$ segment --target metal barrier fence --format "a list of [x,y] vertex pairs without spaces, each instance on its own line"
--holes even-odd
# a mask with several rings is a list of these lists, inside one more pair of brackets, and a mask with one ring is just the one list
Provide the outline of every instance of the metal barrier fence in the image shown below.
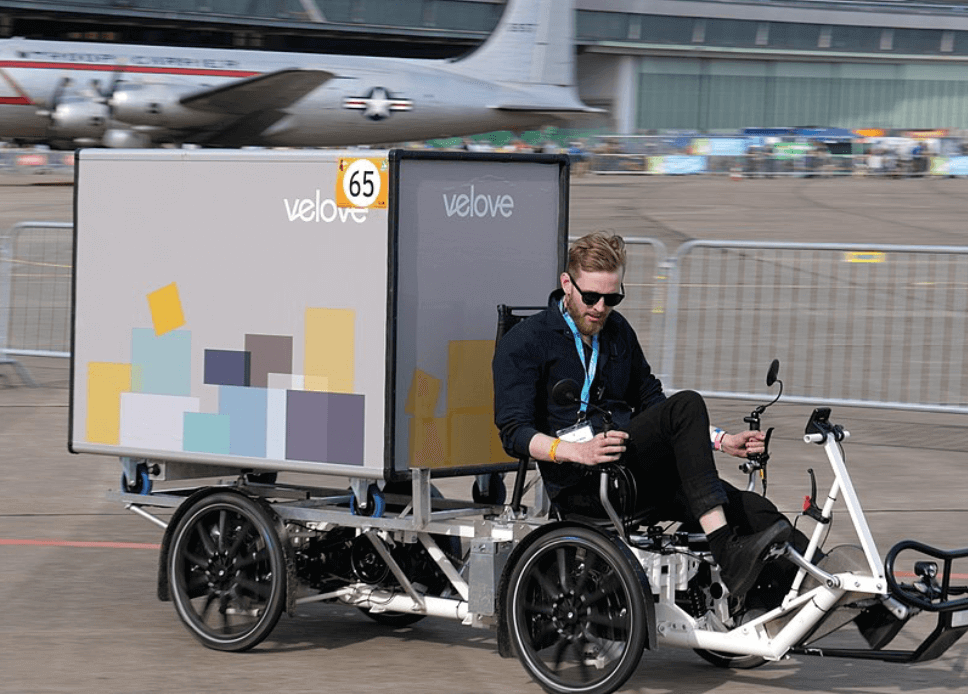
[[[968,359],[963,355],[968,341],[968,247],[701,241],[686,242],[671,259],[660,240],[627,236],[628,259],[622,312],[634,327],[654,368],[668,390],[695,389],[708,395],[742,399],[762,399],[766,392],[763,376],[771,359],[781,359],[786,401],[968,413]],[[15,226],[8,237],[0,237],[0,364],[19,366],[9,355],[69,356],[73,238],[70,223],[29,222]]]
[[819,153],[805,153],[794,155],[774,155],[758,151],[735,155],[704,155],[682,154],[653,155],[638,153],[593,153],[588,156],[588,172],[605,175],[665,175],[720,174],[756,178],[778,177],[839,176],[920,177],[927,176],[968,176],[968,156],[906,158],[867,154],[852,154],[834,155]]
[[54,151],[38,148],[0,148],[0,172],[20,174],[73,174],[74,158],[74,151]]
[[23,376],[30,378],[22,367],[10,355],[67,357],[70,353],[71,284],[73,259],[73,224],[58,222],[25,222],[14,226],[8,235],[0,238],[0,363],[13,364]]
[[783,364],[784,398],[788,401],[835,403],[901,409],[968,413],[968,365],[964,353],[968,331],[968,247],[691,241],[680,247],[672,263],[661,371],[671,387],[698,389],[709,395],[737,398],[762,398],[766,390],[763,380],[769,361],[778,357]]

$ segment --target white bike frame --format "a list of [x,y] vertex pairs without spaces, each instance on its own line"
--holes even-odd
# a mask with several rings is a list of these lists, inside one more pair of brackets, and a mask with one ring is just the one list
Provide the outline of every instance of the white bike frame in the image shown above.
[[[819,546],[838,497],[842,495],[870,569],[870,576],[851,573],[830,574],[815,566],[789,545],[784,550],[785,556],[800,567],[793,584],[780,606],[752,620],[730,629],[724,626],[726,598],[719,599],[719,608],[697,619],[675,604],[673,590],[659,590],[660,598],[656,607],[657,631],[661,639],[670,645],[741,655],[754,655],[770,660],[779,660],[802,641],[834,607],[846,592],[859,593],[889,601],[883,564],[845,463],[840,442],[849,437],[849,432],[838,430],[838,434],[808,434],[803,438],[806,443],[822,444],[835,476],[812,534],[805,556],[812,557]],[[649,572],[654,589],[663,585],[662,572],[667,576],[682,565],[681,554],[661,557],[672,561],[663,567],[664,562],[642,562],[649,568],[659,568]],[[818,586],[802,594],[800,589],[808,573],[819,580]],[[908,609],[895,600],[890,600],[892,612],[903,619],[908,615]],[[779,624],[782,619],[786,623],[772,636],[768,625]],[[677,583],[684,585],[688,577],[680,577]],[[694,559],[693,574],[700,559]],[[665,578],[664,585],[672,584]]]

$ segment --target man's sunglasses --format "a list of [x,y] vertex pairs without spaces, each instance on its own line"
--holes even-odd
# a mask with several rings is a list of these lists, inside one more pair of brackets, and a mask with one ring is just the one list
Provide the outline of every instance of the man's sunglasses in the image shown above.
[[[570,273],[568,273],[570,280],[579,293],[584,304],[588,306],[593,306],[603,299],[606,306],[613,307],[619,304],[625,297],[624,293],[611,293],[604,294],[596,292],[582,290]],[[624,292],[624,284],[622,288]]]

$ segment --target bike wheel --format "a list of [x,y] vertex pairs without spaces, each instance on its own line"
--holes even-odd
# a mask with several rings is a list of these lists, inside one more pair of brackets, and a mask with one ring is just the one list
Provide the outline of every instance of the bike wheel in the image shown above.
[[547,691],[556,694],[606,694],[615,690],[625,682],[638,665],[647,639],[647,614],[640,580],[630,561],[609,538],[589,528],[570,527],[554,529],[525,550],[511,572],[506,600],[506,611],[510,636],[520,660],[527,671]]
[[184,515],[173,532],[167,567],[172,599],[179,617],[195,638],[209,648],[225,651],[245,651],[260,643],[273,629],[285,607],[286,565],[285,556],[274,518],[265,508],[247,497],[232,492],[220,492],[199,500]]

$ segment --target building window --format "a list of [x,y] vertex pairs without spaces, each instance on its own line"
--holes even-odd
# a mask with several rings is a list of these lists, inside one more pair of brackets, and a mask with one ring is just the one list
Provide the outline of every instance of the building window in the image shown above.
[[750,21],[723,19],[706,19],[704,43],[708,45],[721,46],[749,47],[756,45],[758,26],[757,22]]
[[882,29],[878,27],[860,27],[840,25],[832,26],[832,37],[830,47],[835,50],[845,52],[864,52],[868,53],[881,51]]
[[614,12],[579,11],[576,20],[576,33],[579,39],[604,40],[627,40],[629,36],[629,14]]
[[769,27],[769,47],[802,50],[816,50],[820,45],[822,26],[813,24],[801,24],[777,22],[770,22]]
[[893,50],[898,53],[907,54],[936,54],[940,52],[951,52],[950,45],[953,43],[953,39],[949,41],[949,48],[945,51],[944,44],[944,35],[954,33],[925,29],[893,29]]

